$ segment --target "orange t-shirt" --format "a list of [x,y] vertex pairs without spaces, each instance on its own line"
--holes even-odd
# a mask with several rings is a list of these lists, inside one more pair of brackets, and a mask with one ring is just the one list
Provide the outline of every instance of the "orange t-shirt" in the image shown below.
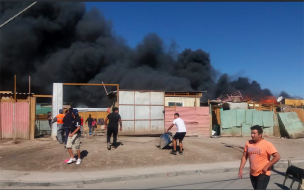
[[[248,141],[247,142],[245,146],[244,151],[247,152],[247,156],[249,157],[250,167],[250,174],[254,176],[257,176],[263,173],[262,170],[270,161],[270,156],[275,153],[277,152],[277,151],[273,144],[270,142],[264,139],[261,140],[261,141],[255,144],[254,143],[252,140]],[[269,169],[266,173],[266,175],[270,176],[271,172],[269,167]]]

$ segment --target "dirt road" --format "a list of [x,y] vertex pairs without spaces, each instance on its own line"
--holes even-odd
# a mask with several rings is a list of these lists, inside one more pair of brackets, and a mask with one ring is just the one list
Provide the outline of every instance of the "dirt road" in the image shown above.
[[[78,171],[107,170],[122,168],[129,168],[150,166],[171,165],[175,168],[177,164],[204,163],[239,160],[241,156],[243,148],[248,138],[220,138],[214,139],[210,138],[186,137],[184,141],[184,155],[179,155],[174,156],[169,154],[170,149],[160,150],[154,146],[157,142],[155,137],[119,137],[118,142],[124,143],[115,150],[108,151],[106,148],[106,136],[95,136],[91,138],[86,137],[82,138],[82,143],[81,147],[83,160],[82,164],[78,166],[74,164],[70,165],[63,162],[70,156],[65,148],[56,141],[44,140],[22,141],[16,144],[11,140],[0,140],[0,169],[6,170],[29,171]],[[276,147],[280,153],[283,159],[296,159],[294,160],[304,159],[303,145],[304,139],[291,140],[275,138],[268,138]]]

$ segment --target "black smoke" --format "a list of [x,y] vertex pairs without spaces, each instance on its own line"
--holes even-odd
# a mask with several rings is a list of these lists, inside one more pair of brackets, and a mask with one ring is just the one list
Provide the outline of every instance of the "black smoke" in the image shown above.
[[[256,99],[273,94],[267,89],[261,89],[259,83],[241,77],[231,82],[227,73],[220,76],[211,64],[210,55],[201,49],[197,50],[186,49],[180,53],[176,53],[177,45],[174,41],[167,47],[159,36],[155,33],[147,34],[142,41],[134,48],[130,48],[122,37],[116,35],[112,28],[111,22],[106,20],[101,12],[96,9],[87,11],[84,3],[76,2],[71,3],[61,2],[39,2],[0,30],[0,45],[0,71],[1,77],[0,90],[13,90],[13,75],[17,74],[17,92],[28,92],[28,75],[32,77],[32,92],[39,94],[52,94],[52,83],[56,82],[75,83],[115,83],[120,84],[121,89],[163,90],[172,91],[209,91],[204,95],[203,100],[217,98],[220,94],[231,93],[239,89],[245,95],[255,96]],[[105,92],[103,87],[79,86],[64,87],[64,100],[87,105],[91,107],[106,106]],[[4,22],[30,4],[26,2],[1,2],[0,23]],[[116,89],[108,87],[108,91]]]

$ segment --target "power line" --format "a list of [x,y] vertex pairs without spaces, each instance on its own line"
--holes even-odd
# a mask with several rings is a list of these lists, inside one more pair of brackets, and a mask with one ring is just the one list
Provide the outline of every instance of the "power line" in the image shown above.
[[0,28],[1,28],[17,17],[24,12],[37,3],[38,2],[35,2],[33,3],[21,11],[13,17],[8,20],[2,24],[1,24]]

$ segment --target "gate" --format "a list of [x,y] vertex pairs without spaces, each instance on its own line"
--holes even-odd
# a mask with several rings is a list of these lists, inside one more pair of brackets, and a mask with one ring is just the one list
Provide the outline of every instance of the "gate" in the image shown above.
[[1,133],[1,139],[8,139],[12,138],[23,139],[29,139],[29,129],[30,131],[29,124],[30,124],[29,119],[29,102],[0,102],[0,116],[1,122],[0,120],[1,129],[0,127]]

